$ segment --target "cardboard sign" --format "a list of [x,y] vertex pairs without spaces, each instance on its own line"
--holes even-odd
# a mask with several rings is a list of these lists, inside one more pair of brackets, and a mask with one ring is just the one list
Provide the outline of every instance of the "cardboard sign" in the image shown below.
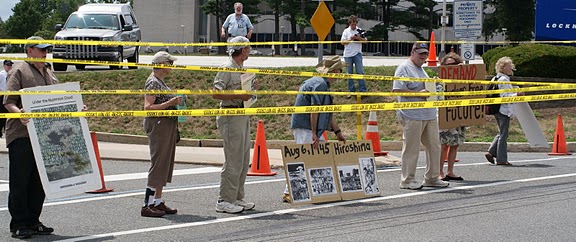
[[373,151],[371,141],[349,141],[345,143],[333,143],[334,153],[334,161],[336,165],[337,173],[342,200],[351,200],[380,195],[380,190],[379,190]]
[[292,198],[292,203],[297,204],[326,202],[341,200],[338,184],[335,175],[336,171],[333,160],[333,149],[329,143],[320,142],[318,149],[314,149],[312,144],[297,144],[284,146],[282,150],[283,157],[284,169],[290,194]]
[[[439,129],[445,129],[456,128],[462,126],[468,126],[481,125],[485,123],[484,106],[480,105],[476,106],[469,106],[457,107],[439,108],[438,112],[439,124]],[[441,79],[475,80],[484,80],[486,73],[484,64],[473,64],[471,65],[463,65],[441,66],[439,68],[439,75]],[[480,84],[445,84],[444,88],[444,92],[475,91],[485,90],[487,86]],[[445,100],[484,98],[486,96],[445,96]]]

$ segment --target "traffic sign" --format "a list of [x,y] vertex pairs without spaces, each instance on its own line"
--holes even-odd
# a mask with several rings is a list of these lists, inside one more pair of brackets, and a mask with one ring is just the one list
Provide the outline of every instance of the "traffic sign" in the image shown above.
[[330,31],[335,22],[335,21],[328,8],[326,4],[322,1],[319,5],[314,14],[310,20],[310,22],[320,41],[324,41],[326,37]]
[[454,27],[455,38],[462,38],[481,37],[482,28],[483,10],[483,5],[482,0],[455,0],[453,9],[454,13],[453,27]]
[[467,61],[474,60],[475,58],[475,44],[471,43],[464,43],[466,44],[461,44],[461,56],[463,60]]

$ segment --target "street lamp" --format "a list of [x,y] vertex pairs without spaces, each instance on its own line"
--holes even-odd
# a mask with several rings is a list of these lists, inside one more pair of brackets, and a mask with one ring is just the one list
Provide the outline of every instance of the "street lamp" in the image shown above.
[[506,36],[506,34],[507,28],[501,28],[501,29],[503,33],[504,42],[505,41],[507,41]]
[[[282,25],[281,27],[280,25],[281,34],[280,38],[280,42],[283,42],[283,38],[284,28],[286,28]],[[280,48],[280,55],[284,55],[282,53],[283,46],[281,43]]]
[[[184,43],[184,33],[185,25],[182,25],[180,26],[182,30],[181,43]],[[184,46],[184,54],[187,55],[187,46]]]

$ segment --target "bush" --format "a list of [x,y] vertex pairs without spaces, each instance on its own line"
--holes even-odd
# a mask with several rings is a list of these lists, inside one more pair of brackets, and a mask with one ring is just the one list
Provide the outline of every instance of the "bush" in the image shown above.
[[576,48],[568,46],[561,46],[538,44],[527,44],[523,45],[496,50],[492,53],[487,52],[488,56],[484,61],[487,65],[489,74],[495,74],[495,64],[498,59],[504,56],[510,57],[516,66],[515,76],[553,78],[562,78],[573,79],[576,75],[576,61],[573,60],[576,58]]
[[513,48],[510,46],[504,46],[500,47],[497,47],[489,50],[485,52],[482,56],[483,61],[485,64],[487,69],[487,73],[492,73],[490,72],[494,71],[494,66],[492,66],[489,64],[494,63],[498,60],[497,59],[493,61],[492,62],[492,58],[499,53],[510,48]]

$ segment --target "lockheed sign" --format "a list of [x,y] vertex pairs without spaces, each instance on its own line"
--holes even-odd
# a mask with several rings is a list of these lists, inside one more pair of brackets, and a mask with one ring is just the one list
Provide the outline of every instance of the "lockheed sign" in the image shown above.
[[576,40],[576,0],[537,0],[536,3],[535,36],[535,40]]

